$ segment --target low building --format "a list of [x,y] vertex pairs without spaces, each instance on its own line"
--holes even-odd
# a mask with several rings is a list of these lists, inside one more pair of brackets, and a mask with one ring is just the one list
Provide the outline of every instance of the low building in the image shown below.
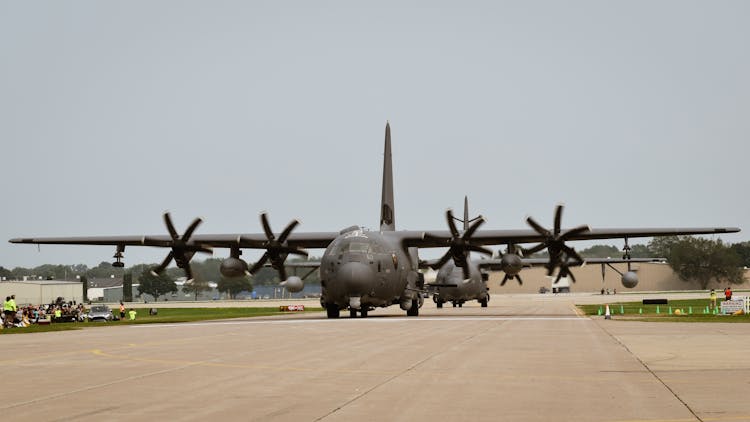
[[62,297],[66,301],[74,301],[78,303],[83,301],[83,284],[79,281],[39,280],[27,279],[29,280],[20,280],[4,281],[0,282],[0,295],[4,301],[5,297],[15,294],[16,298],[16,303],[20,306],[28,304],[34,305],[55,302],[58,297]]

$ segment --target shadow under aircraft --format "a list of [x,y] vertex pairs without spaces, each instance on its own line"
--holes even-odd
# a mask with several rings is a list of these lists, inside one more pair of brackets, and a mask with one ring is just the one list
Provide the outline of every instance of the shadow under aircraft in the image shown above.
[[[386,123],[379,230],[370,231],[356,225],[332,232],[294,232],[299,221],[293,220],[279,233],[272,231],[266,212],[260,215],[263,231],[255,233],[195,234],[202,220],[196,218],[182,234],[178,233],[168,212],[163,215],[168,235],[103,236],[85,237],[26,237],[11,239],[11,243],[36,244],[108,245],[115,247],[113,266],[122,267],[126,247],[143,246],[165,248],[170,251],[154,272],[163,272],[172,261],[191,279],[190,261],[196,253],[210,253],[217,248],[228,248],[229,254],[219,269],[224,277],[235,277],[253,273],[268,264],[278,271],[283,284],[290,292],[300,291],[304,286],[301,277],[286,275],[285,262],[289,255],[307,256],[307,249],[326,249],[320,261],[321,303],[330,318],[339,318],[341,310],[349,310],[351,314],[365,316],[374,308],[398,305],[410,316],[417,316],[423,303],[424,279],[419,270],[419,248],[447,248],[446,254],[463,273],[470,273],[469,256],[471,252],[491,253],[487,245],[513,245],[539,243],[529,250],[547,249],[549,256],[545,264],[550,272],[567,269],[569,257],[575,259],[577,253],[565,242],[580,240],[730,233],[739,232],[740,228],[728,227],[685,228],[591,228],[585,225],[563,230],[560,226],[562,207],[556,209],[554,229],[548,230],[529,218],[530,229],[506,230],[478,230],[484,221],[481,217],[461,233],[450,225],[448,230],[396,230],[392,166],[390,125]],[[263,256],[250,267],[241,257],[242,249],[265,249]],[[510,251],[502,259],[514,260]]]

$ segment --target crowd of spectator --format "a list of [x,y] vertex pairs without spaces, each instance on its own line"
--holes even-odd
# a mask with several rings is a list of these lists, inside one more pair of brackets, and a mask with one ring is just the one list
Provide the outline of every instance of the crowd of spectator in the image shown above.
[[23,306],[19,308],[15,302],[15,295],[7,296],[4,303],[1,328],[25,327],[42,322],[75,322],[84,321],[86,316],[87,310],[83,304],[72,301],[65,302],[60,298],[54,302],[48,304],[30,305]]

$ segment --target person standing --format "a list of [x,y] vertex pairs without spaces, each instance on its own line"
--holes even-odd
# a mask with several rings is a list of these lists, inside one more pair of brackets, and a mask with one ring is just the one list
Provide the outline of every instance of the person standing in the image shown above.
[[13,311],[13,307],[10,296],[7,296],[5,301],[3,305],[3,313],[5,317],[4,326],[12,326],[15,316],[15,312]]
[[711,289],[710,296],[710,309],[712,310],[716,308],[717,295],[714,289]]
[[119,307],[120,313],[120,319],[123,320],[125,319],[125,314],[126,312],[125,307],[122,301],[120,301],[120,309]]
[[731,287],[727,287],[725,290],[725,300],[728,301],[732,300],[732,292]]

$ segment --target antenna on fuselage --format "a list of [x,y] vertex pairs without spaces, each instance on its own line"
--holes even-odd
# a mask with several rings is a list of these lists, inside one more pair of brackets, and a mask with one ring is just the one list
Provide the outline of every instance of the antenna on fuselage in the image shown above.
[[388,121],[386,125],[383,170],[382,191],[381,206],[380,231],[395,231],[395,226],[394,203],[392,164],[390,126]]

